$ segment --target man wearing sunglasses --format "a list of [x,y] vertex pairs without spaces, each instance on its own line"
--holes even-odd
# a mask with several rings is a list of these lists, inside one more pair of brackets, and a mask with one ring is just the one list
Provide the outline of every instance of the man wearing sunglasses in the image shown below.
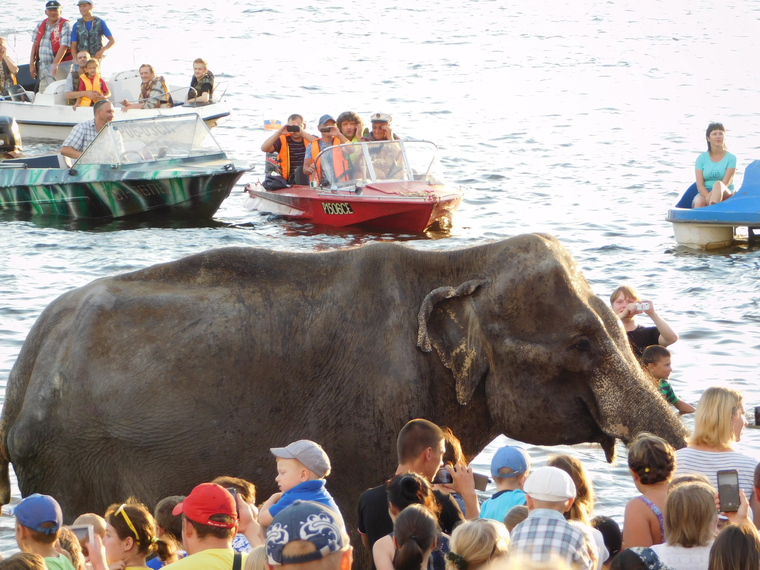
[[189,556],[172,564],[172,570],[240,570],[247,555],[233,552],[232,541],[238,530],[238,521],[235,500],[230,492],[222,486],[211,483],[200,484],[180,503],[171,512],[176,516],[182,514],[182,542]]

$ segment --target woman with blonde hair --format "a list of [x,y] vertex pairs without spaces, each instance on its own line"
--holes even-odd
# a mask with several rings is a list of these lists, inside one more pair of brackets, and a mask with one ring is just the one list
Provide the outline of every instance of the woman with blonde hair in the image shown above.
[[488,519],[475,519],[461,524],[453,531],[450,542],[450,550],[446,556],[446,570],[476,570],[489,564],[503,557],[508,553],[509,541],[509,534],[504,524]]
[[715,489],[703,483],[687,483],[676,486],[668,495],[665,514],[665,533],[666,543],[653,545],[651,548],[663,563],[677,570],[707,570],[710,549],[717,533],[718,514],[715,503]]
[[713,487],[717,488],[717,470],[738,470],[740,488],[749,499],[751,508],[756,515],[755,526],[760,520],[760,506],[753,492],[753,483],[754,471],[759,461],[735,450],[735,444],[740,441],[743,429],[747,424],[742,394],[730,388],[722,387],[711,387],[704,391],[698,403],[695,418],[695,428],[686,448],[676,451],[676,474],[691,473],[702,474],[709,479]]

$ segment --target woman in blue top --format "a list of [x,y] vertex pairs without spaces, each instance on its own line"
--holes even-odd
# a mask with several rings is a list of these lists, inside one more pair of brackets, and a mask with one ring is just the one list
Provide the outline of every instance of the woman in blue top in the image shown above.
[[734,188],[732,181],[736,170],[736,156],[728,152],[724,144],[725,130],[721,123],[712,123],[707,127],[706,135],[708,151],[699,155],[696,161],[696,181],[698,192],[693,201],[692,207],[697,208],[715,204],[732,197]]

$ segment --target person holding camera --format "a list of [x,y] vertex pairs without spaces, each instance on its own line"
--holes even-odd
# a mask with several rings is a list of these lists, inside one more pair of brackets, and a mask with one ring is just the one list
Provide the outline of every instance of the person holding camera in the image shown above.
[[4,92],[12,86],[16,84],[16,75],[18,74],[19,68],[8,55],[5,39],[0,36],[0,91]]
[[[641,300],[633,287],[627,285],[623,285],[616,288],[610,297],[610,303],[613,310],[621,320],[628,337],[631,348],[637,358],[640,358],[647,347],[653,345],[668,346],[674,344],[679,338],[667,322],[655,312],[654,303],[650,300]],[[654,327],[645,327],[636,323],[635,316],[644,313],[651,318],[655,325]]]
[[289,184],[308,184],[308,178],[303,172],[303,166],[307,148],[316,139],[305,131],[303,117],[298,114],[292,114],[288,119],[286,124],[272,134],[261,146],[261,150],[266,153],[273,153],[277,155],[277,161],[282,177],[286,179]]
[[[319,120],[318,126],[322,137],[312,141],[306,153],[303,165],[303,172],[319,183],[323,181],[323,175],[321,161],[317,162],[318,154],[328,148],[351,142],[336,126],[336,122],[329,114],[325,114]],[[329,158],[336,181],[340,181],[346,179],[348,171],[348,164],[341,148],[335,148]]]

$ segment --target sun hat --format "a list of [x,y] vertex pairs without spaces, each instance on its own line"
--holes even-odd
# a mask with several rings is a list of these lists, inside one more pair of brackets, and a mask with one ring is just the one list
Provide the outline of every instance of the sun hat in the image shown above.
[[327,121],[331,121],[335,122],[335,120],[331,115],[327,114],[321,116],[318,123],[318,127],[324,125]]
[[[269,565],[297,564],[321,559],[328,555],[342,550],[348,544],[342,528],[341,519],[332,510],[321,504],[311,501],[296,500],[275,516],[266,531],[266,551]],[[283,555],[283,549],[291,541],[307,541],[313,544],[316,550],[308,553],[291,556]]]
[[[44,534],[49,535],[56,533],[63,524],[62,517],[62,512],[59,504],[52,496],[35,493],[25,498],[16,506],[10,510],[11,516],[15,516],[19,523],[23,526]],[[52,527],[44,527],[40,525],[51,522],[55,525]]]
[[283,459],[293,459],[297,460],[310,470],[322,478],[330,471],[331,467],[329,458],[323,448],[318,444],[309,440],[298,440],[283,448],[271,448],[270,451],[276,457]]
[[525,493],[534,499],[542,501],[553,502],[562,502],[576,497],[576,487],[570,475],[559,468],[548,466],[537,469],[528,476],[523,489]]
[[388,114],[384,113],[376,113],[371,116],[371,122],[375,123],[378,122],[386,122],[390,123],[392,121],[392,117]]
[[[514,446],[505,446],[498,449],[494,455],[491,462],[491,476],[495,478],[512,478],[527,472],[531,466],[531,462],[529,454],[525,450],[520,447]],[[507,474],[500,474],[501,469],[508,468],[513,472]]]
[[[213,483],[204,483],[195,487],[190,494],[180,503],[176,505],[172,511],[174,517],[184,513],[187,518],[197,523],[220,528],[232,528],[237,520],[237,506],[231,493],[221,486]],[[233,521],[228,523],[226,522],[210,520],[211,516],[219,514],[226,515],[232,517]]]

